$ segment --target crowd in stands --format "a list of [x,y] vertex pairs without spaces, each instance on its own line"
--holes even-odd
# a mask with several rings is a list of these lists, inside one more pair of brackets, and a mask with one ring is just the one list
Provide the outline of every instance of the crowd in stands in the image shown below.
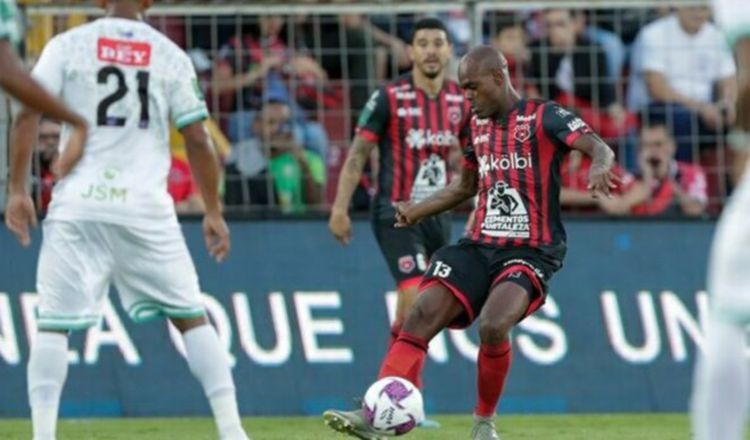
[[[562,165],[562,204],[568,211],[592,214],[651,216],[668,215],[700,216],[717,213],[730,188],[726,176],[727,153],[722,138],[735,119],[735,67],[731,52],[711,19],[709,7],[693,6],[644,10],[579,10],[557,9],[517,12],[488,12],[483,18],[482,39],[506,55],[514,84],[525,96],[558,100],[586,120],[617,152],[621,184],[612,199],[594,200],[586,192],[588,160],[572,153]],[[301,213],[327,209],[357,116],[374,88],[410,69],[407,43],[416,15],[368,16],[363,14],[237,17],[208,25],[175,17],[154,23],[189,51],[215,119],[208,125],[225,169],[224,198],[228,210],[274,209],[284,213]],[[168,187],[180,212],[198,212],[202,206],[177,132],[172,138],[173,164]],[[52,177],[49,168],[60,127],[46,120],[40,132],[37,180],[39,205],[48,203]],[[440,15],[449,28],[457,59],[469,47],[472,35],[471,20],[460,10]],[[371,179],[364,179],[354,207],[366,210]]]

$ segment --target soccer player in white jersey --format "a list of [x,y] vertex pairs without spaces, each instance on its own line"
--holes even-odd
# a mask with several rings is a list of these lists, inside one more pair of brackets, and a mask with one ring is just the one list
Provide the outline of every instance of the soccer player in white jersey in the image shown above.
[[[51,118],[70,124],[72,131],[65,153],[53,167],[59,174],[66,174],[79,158],[85,141],[87,128],[85,120],[49,94],[24,71],[21,63],[15,53],[15,46],[20,42],[22,35],[17,14],[17,8],[14,0],[0,0],[0,111],[2,120],[7,112],[5,92],[22,103],[46,114]],[[6,216],[6,221],[10,227],[19,222],[23,224],[23,220],[28,214],[28,210],[22,210],[20,219]]]
[[[100,5],[107,9],[107,17],[60,34],[47,44],[32,74],[50,91],[78,109],[91,127],[81,160],[55,187],[44,228],[37,274],[37,289],[39,294],[38,331],[32,344],[28,368],[28,389],[35,440],[54,440],[59,402],[67,371],[68,332],[93,326],[99,323],[101,305],[113,281],[125,309],[136,322],[163,315],[182,333],[190,369],[202,385],[209,402],[222,440],[247,440],[239,415],[228,357],[207,319],[201,299],[196,271],[182,234],[166,184],[171,159],[168,143],[170,119],[186,138],[188,158],[206,204],[203,230],[209,252],[219,262],[224,259],[231,245],[218,194],[218,164],[203,124],[209,113],[197,83],[195,71],[187,55],[166,37],[141,20],[142,14],[152,0],[99,0]],[[12,156],[10,210],[33,209],[26,189],[26,178],[40,114],[25,107],[13,124],[14,152]],[[27,238],[29,222],[16,232],[21,240]],[[71,134],[67,126],[63,128],[63,139]]]
[[714,0],[714,12],[717,23],[721,26],[734,50],[738,66],[739,92],[737,106],[737,125],[727,140],[732,148],[734,178],[738,185],[719,221],[715,235],[709,263],[708,288],[711,298],[711,305],[707,327],[704,354],[699,358],[696,368],[692,401],[692,423],[696,440],[743,440],[750,400],[750,367],[746,352],[747,329],[750,324],[750,173],[745,171],[747,160],[750,155],[750,5],[747,0]]

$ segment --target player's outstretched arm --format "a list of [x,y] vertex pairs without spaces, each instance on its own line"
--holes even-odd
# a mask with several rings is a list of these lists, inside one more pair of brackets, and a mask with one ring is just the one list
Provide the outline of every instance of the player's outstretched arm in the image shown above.
[[205,204],[205,215],[203,223],[203,231],[206,245],[211,256],[215,258],[218,263],[226,258],[231,246],[228,227],[223,217],[222,206],[219,195],[219,166],[214,148],[202,121],[198,121],[184,127],[180,130],[185,140],[187,154],[191,169]]
[[351,221],[348,214],[349,205],[354,192],[361,179],[363,169],[369,158],[372,151],[377,145],[358,135],[354,139],[347,156],[339,177],[337,190],[335,200],[332,207],[329,222],[329,228],[333,236],[342,244],[348,244],[351,238]]
[[734,183],[738,183],[745,172],[748,161],[750,157],[750,37],[746,37],[738,41],[735,47],[735,53],[737,62],[738,74],[738,96],[736,106],[736,112],[737,116],[736,127],[731,134],[729,140],[730,146],[733,150],[731,172],[731,176]]
[[600,137],[592,133],[580,136],[571,147],[584,153],[592,158],[592,165],[589,174],[589,182],[588,189],[595,198],[602,195],[608,198],[611,197],[610,190],[616,187],[620,180],[618,176],[613,172],[614,159],[615,157],[612,150]]
[[450,184],[444,188],[421,202],[415,204],[405,203],[399,203],[396,208],[396,227],[407,227],[416,224],[424,218],[435,215],[454,208],[469,199],[476,195],[478,179],[477,172],[475,168],[463,166],[458,178],[452,180]]

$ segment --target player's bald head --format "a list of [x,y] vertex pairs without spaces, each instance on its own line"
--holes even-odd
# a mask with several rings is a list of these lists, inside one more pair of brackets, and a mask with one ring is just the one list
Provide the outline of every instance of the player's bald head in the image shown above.
[[469,51],[462,59],[459,66],[458,75],[460,86],[465,90],[467,99],[471,102],[474,113],[480,117],[486,117],[506,111],[512,104],[517,95],[510,83],[507,62],[503,56],[496,50],[488,46],[477,46]]
[[145,10],[149,8],[154,2],[154,0],[96,0],[97,5],[103,8],[107,8],[111,6],[124,5],[139,7],[141,10]]
[[478,76],[493,75],[499,72],[507,72],[507,62],[502,54],[495,49],[489,46],[484,45],[478,46],[472,49],[462,58],[460,68],[467,72],[476,72]]

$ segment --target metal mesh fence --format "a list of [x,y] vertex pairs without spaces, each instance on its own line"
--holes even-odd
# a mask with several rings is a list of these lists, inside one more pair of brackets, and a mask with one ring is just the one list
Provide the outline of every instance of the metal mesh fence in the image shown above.
[[[163,2],[149,13],[149,21],[188,51],[197,69],[218,129],[214,137],[229,146],[222,151],[225,170],[224,196],[228,211],[271,210],[292,213],[326,210],[332,200],[338,175],[360,110],[375,87],[411,69],[407,47],[414,21],[428,15],[441,17],[449,28],[457,60],[473,43],[491,44],[508,57],[513,84],[526,96],[557,100],[576,110],[615,149],[621,166],[637,180],[648,164],[641,151],[641,128],[666,124],[677,148],[673,156],[694,168],[669,165],[670,181],[688,184],[699,199],[700,184],[678,173],[702,169],[706,178],[703,190],[707,199],[703,212],[717,213],[730,190],[726,176],[728,157],[723,138],[730,123],[728,90],[722,90],[722,80],[734,77],[723,70],[710,77],[702,66],[719,58],[705,47],[685,44],[678,38],[653,48],[643,37],[645,29],[676,18],[674,9],[657,1],[377,2],[309,2],[289,4],[227,2]],[[89,6],[71,7],[57,3],[26,6],[31,31],[53,34],[100,12]],[[690,96],[689,104],[660,100],[652,73],[689,85],[672,85]],[[654,59],[667,51],[698,66],[679,73],[648,70]],[[367,210],[369,186],[364,184],[354,201],[355,209]],[[570,185],[575,185],[580,166],[572,161],[565,164]],[[27,51],[31,61],[41,48],[30,41]],[[682,1],[679,6],[699,9],[700,2]],[[667,203],[679,213],[676,194]],[[269,127],[287,136],[269,136]],[[665,197],[656,187],[652,197]],[[596,212],[596,206],[578,210]],[[450,74],[455,75],[455,59]],[[178,141],[175,156],[180,157]]]

